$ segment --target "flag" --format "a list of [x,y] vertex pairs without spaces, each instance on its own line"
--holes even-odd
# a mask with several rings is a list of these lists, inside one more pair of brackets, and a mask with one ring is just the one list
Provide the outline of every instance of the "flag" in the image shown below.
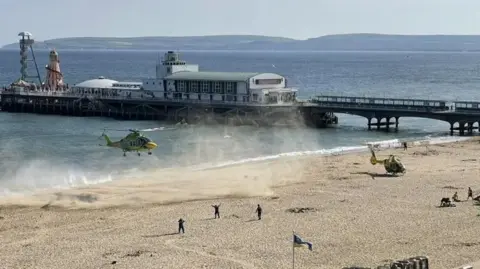
[[294,234],[293,237],[293,243],[294,247],[303,247],[308,246],[308,248],[311,252],[312,250],[312,243],[302,240],[300,237]]

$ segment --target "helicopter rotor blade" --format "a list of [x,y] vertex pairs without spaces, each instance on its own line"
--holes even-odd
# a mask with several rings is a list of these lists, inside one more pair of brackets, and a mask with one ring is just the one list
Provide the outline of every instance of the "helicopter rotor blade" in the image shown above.
[[105,130],[114,131],[128,131],[131,129],[116,129],[108,128],[104,128],[104,132]]
[[134,128],[126,129],[116,129],[104,128],[104,132],[107,130],[113,131],[128,132],[150,132],[159,131],[170,130],[174,130],[178,128],[172,127],[152,127],[154,128],[138,129],[132,129]]
[[178,128],[172,127],[156,127],[154,128],[150,128],[139,130],[142,132],[152,132],[159,131],[174,130]]

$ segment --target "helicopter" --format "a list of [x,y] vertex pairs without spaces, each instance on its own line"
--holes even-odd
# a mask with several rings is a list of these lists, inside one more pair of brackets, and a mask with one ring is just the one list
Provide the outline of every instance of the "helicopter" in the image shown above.
[[395,175],[399,173],[404,174],[406,173],[406,169],[404,165],[401,162],[399,158],[398,158],[394,155],[390,155],[387,159],[379,160],[377,159],[372,144],[368,145],[372,155],[370,159],[370,163],[373,165],[379,164],[383,164],[387,173]]
[[112,141],[105,133],[105,129],[101,136],[104,138],[107,144],[105,145],[108,147],[118,148],[123,150],[123,156],[125,157],[127,152],[136,151],[139,157],[141,151],[148,151],[148,155],[152,154],[151,150],[155,149],[157,146],[157,144],[147,137],[140,133],[140,131],[132,129],[129,129],[130,133],[119,141]]

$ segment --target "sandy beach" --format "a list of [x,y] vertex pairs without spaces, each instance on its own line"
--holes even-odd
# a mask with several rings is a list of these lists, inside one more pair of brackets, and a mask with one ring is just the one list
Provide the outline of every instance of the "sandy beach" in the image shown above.
[[[313,251],[299,248],[295,251],[296,268],[341,268],[347,266],[378,266],[389,260],[424,255],[429,257],[431,268],[438,269],[452,268],[480,259],[479,208],[470,201],[456,203],[456,207],[438,208],[441,197],[451,197],[456,190],[461,200],[467,199],[467,188],[472,187],[475,196],[480,193],[479,164],[480,144],[478,140],[453,143],[411,147],[406,152],[402,149],[387,149],[376,154],[380,159],[392,153],[398,155],[407,168],[407,173],[399,177],[385,177],[383,166],[369,164],[369,152],[325,157],[315,156],[281,159],[194,172],[178,169],[154,171],[147,177],[97,185],[80,189],[48,191],[29,196],[8,198],[0,201],[0,237],[3,246],[0,250],[0,268],[287,268],[292,268],[292,231],[313,244]],[[186,219],[185,234],[176,234],[178,218]],[[304,213],[290,213],[289,208],[306,207],[314,209]],[[213,219],[213,204],[221,203],[219,219]],[[256,220],[256,204],[261,204],[264,212],[262,220]]]

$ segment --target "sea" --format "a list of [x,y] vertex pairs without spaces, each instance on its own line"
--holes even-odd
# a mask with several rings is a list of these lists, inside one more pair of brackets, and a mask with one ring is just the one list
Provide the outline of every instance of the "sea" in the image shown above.
[[[366,142],[376,142],[390,145],[403,141],[429,141],[446,142],[459,139],[448,135],[449,125],[441,121],[416,118],[401,118],[398,132],[387,133],[367,130],[367,119],[339,113],[339,126],[325,129],[314,129],[302,127],[286,127],[260,128],[249,126],[191,126],[180,129],[160,121],[124,121],[105,118],[87,118],[46,115],[22,114],[0,112],[0,196],[33,192],[46,189],[79,187],[119,180],[138,180],[160,169],[200,169],[302,155],[334,154],[366,149]],[[202,71],[274,72],[286,76],[289,86],[299,88],[299,98],[307,98],[317,95],[330,95],[361,96],[455,100],[480,100],[480,53],[463,52],[301,52],[183,51],[180,56],[187,62],[199,64]],[[135,81],[154,76],[156,64],[164,52],[154,51],[83,51],[59,50],[59,54],[65,81],[71,85],[101,76],[120,81]],[[106,148],[101,136],[105,128],[112,139],[119,139],[128,134],[128,129],[140,129],[158,144],[152,155],[137,156],[134,152],[124,157],[120,150]],[[0,86],[9,84],[18,78],[20,73],[19,52],[14,50],[0,50]],[[36,51],[35,55],[43,79],[45,75],[44,67],[48,62],[48,51]]]

